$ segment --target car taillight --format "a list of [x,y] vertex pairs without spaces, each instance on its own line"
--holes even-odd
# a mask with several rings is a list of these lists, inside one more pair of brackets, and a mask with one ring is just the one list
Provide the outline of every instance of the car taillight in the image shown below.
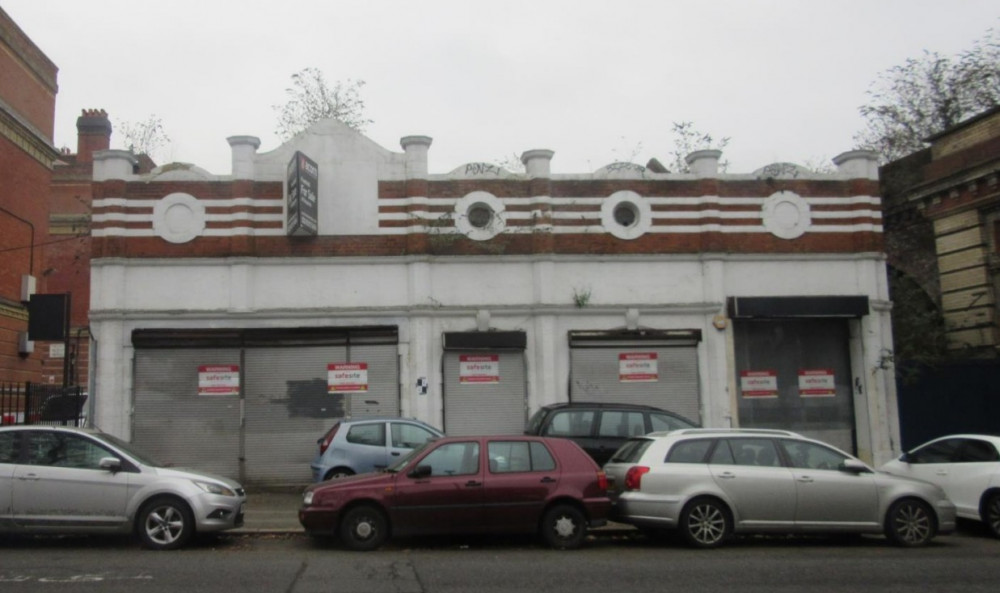
[[598,484],[599,488],[602,492],[606,492],[608,489],[608,482],[606,473],[602,470],[597,472]]
[[339,422],[333,426],[323,438],[318,441],[320,446],[319,450],[320,456],[324,453],[330,445],[336,434],[339,427]]
[[641,487],[641,482],[642,476],[650,471],[650,468],[645,466],[633,466],[626,472],[624,483],[624,488],[627,490],[639,490]]

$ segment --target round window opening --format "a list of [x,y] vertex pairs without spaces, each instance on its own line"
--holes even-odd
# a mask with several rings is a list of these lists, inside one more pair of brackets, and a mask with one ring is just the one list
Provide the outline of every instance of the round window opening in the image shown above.
[[467,213],[469,223],[474,227],[480,229],[484,229],[490,226],[494,215],[493,211],[488,205],[481,203],[477,203],[470,207]]
[[613,214],[615,222],[624,227],[631,227],[637,222],[638,216],[638,212],[634,204],[623,202],[615,207]]

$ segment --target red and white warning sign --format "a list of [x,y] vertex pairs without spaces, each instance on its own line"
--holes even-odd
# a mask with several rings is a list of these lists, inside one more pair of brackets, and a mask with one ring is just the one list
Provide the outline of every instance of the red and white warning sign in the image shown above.
[[778,398],[778,392],[777,373],[773,370],[747,371],[740,372],[740,386],[742,397],[747,398]]
[[494,384],[500,382],[499,361],[499,355],[493,354],[488,355],[459,355],[459,382],[463,384]]
[[811,397],[832,397],[836,396],[835,376],[832,369],[800,369],[798,379],[800,396],[804,398]]
[[654,382],[658,381],[658,357],[656,352],[628,352],[619,354],[619,382]]
[[198,370],[198,395],[238,395],[240,390],[239,375],[239,365],[199,365]]
[[328,393],[345,393],[368,392],[368,367],[367,363],[332,363],[328,365]]

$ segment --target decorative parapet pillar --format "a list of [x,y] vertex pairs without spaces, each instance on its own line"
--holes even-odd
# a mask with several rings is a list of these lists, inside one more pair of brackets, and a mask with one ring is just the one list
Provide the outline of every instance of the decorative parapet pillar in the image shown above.
[[246,180],[250,180],[254,179],[255,171],[255,160],[256,152],[260,145],[260,139],[254,136],[233,136],[226,138],[232,150],[232,175],[235,179]]
[[427,136],[415,135],[401,138],[400,143],[405,152],[406,158],[406,175],[407,179],[422,179],[426,180],[428,176],[428,156],[429,148],[432,143],[432,138]]
[[719,173],[719,161],[722,154],[721,150],[710,149],[696,151],[689,154],[684,158],[689,167],[692,174],[699,178],[717,178]]
[[833,162],[837,167],[839,172],[855,179],[859,178],[873,180],[878,180],[878,153],[870,150],[852,150],[840,154],[833,158]]
[[521,160],[524,165],[529,181],[529,192],[534,202],[532,214],[533,221],[532,248],[536,253],[551,252],[554,248],[554,239],[552,223],[551,184],[551,161],[554,155],[554,151],[545,149],[526,150],[521,156]]
[[135,167],[138,163],[136,156],[129,150],[109,150],[97,151],[93,153],[93,180],[97,182],[112,180],[127,180],[133,176]]
[[551,160],[554,155],[554,151],[545,149],[536,149],[525,151],[521,157],[521,161],[525,166],[527,174],[529,178],[550,178],[551,174]]

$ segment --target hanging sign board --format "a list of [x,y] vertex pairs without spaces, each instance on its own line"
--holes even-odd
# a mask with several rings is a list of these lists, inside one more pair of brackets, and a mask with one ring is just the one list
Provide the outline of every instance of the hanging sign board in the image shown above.
[[619,354],[619,381],[624,383],[639,382],[658,382],[658,355],[654,352],[629,352]]
[[240,390],[239,365],[200,365],[198,369],[198,395],[239,395]]
[[316,163],[297,150],[287,167],[286,187],[287,203],[287,234],[291,236],[315,236],[318,232],[318,167]]
[[328,393],[364,393],[368,391],[368,367],[367,363],[332,363],[328,365]]
[[836,396],[835,377],[832,369],[800,369],[798,377],[800,397],[806,398],[823,397],[832,397]]
[[463,384],[495,384],[500,382],[499,363],[499,355],[459,355],[459,382]]
[[741,371],[740,376],[740,386],[742,397],[747,398],[777,398],[778,394],[777,373],[772,370],[764,370],[760,371]]

